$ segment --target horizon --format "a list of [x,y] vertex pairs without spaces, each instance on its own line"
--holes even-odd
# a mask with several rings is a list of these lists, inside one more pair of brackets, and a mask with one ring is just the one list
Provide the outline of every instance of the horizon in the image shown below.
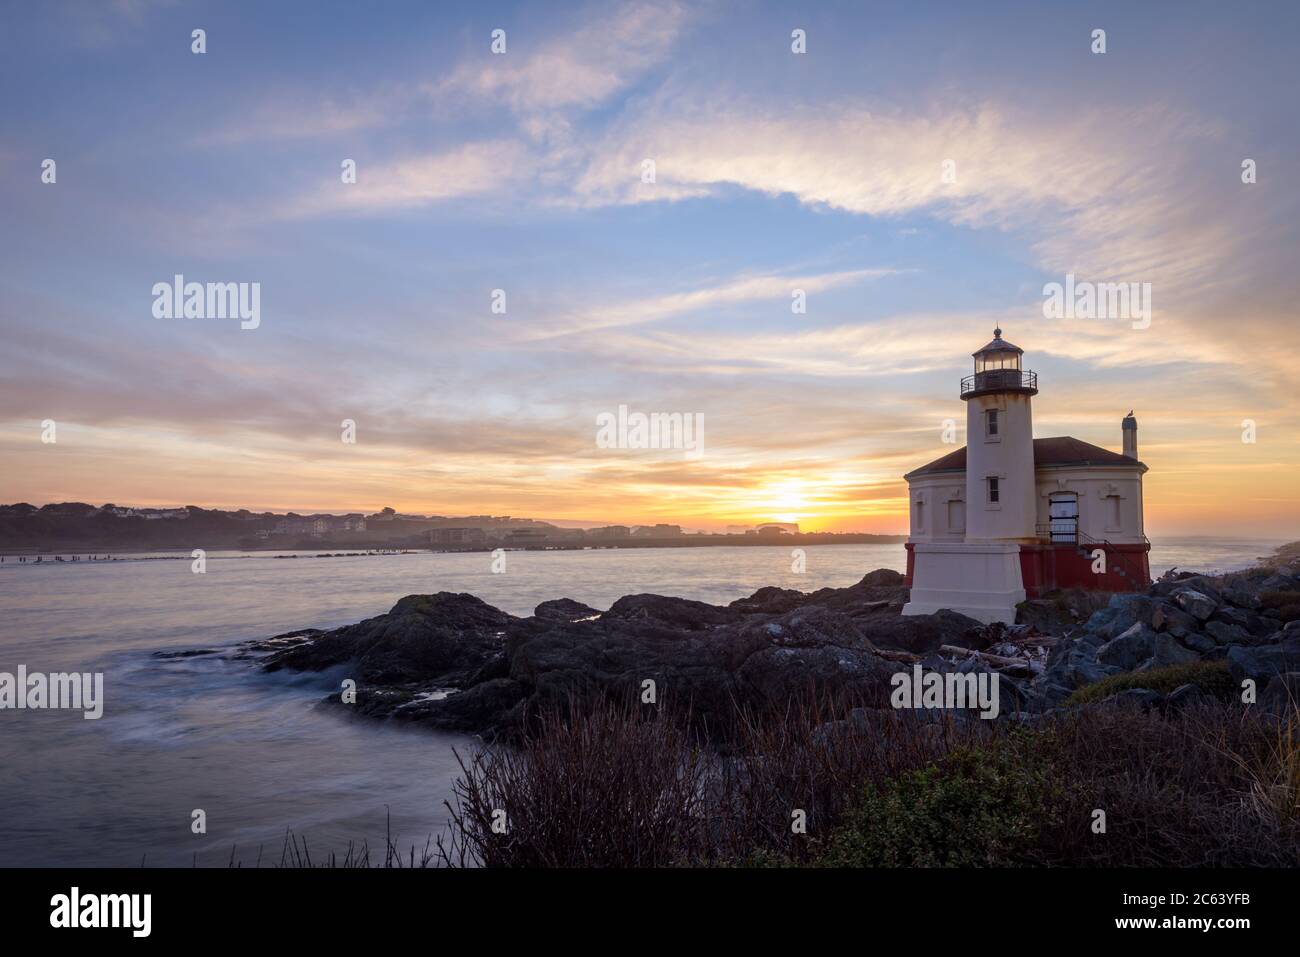
[[[1300,227],[1293,92],[1300,77],[1295,8],[1100,4],[1086,11],[952,5],[851,11],[637,1],[561,9],[513,3],[466,11],[402,3],[305,19],[288,7],[259,10],[150,3],[23,9],[0,42],[5,89],[0,192],[15,241],[0,267],[6,347],[0,358],[0,495],[13,502],[176,502],[226,510],[536,516],[555,524],[678,524],[691,529],[797,521],[803,531],[907,535],[906,472],[966,444],[958,382],[996,325],[1041,376],[1033,432],[1119,449],[1121,417],[1135,409],[1149,536],[1300,538],[1300,407],[1293,394],[1300,349],[1293,256]],[[258,320],[162,318],[154,289],[180,276],[197,283],[258,283]],[[1144,318],[1047,318],[1047,287],[1077,280],[1146,288]],[[601,445],[600,418],[619,411],[684,416],[697,446]],[[206,53],[191,53],[192,28],[206,29]],[[1105,54],[1088,49],[1096,27],[1107,30]],[[806,30],[807,53],[791,51],[793,29]],[[496,28],[509,37],[505,54],[489,50]],[[57,161],[57,179],[41,181],[45,159]]]

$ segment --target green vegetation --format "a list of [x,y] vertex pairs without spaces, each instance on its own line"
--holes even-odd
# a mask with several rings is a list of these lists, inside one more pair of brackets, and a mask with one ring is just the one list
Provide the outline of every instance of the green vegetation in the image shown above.
[[1142,672],[1128,672],[1112,676],[1075,690],[1066,701],[1066,705],[1080,705],[1101,701],[1129,689],[1144,688],[1166,694],[1185,684],[1194,684],[1215,698],[1226,701],[1231,695],[1234,687],[1226,661],[1203,661],[1156,668]]
[[867,788],[843,825],[834,833],[818,863],[824,866],[853,867],[971,867],[1045,864],[1040,851],[1040,833],[1059,824],[1057,807],[1062,794],[1046,759],[1049,733],[1019,732],[998,740],[988,747],[956,749],[937,764]]

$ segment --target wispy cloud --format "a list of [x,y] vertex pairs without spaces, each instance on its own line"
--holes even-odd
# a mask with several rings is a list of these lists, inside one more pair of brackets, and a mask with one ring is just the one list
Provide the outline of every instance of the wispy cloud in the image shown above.
[[758,275],[737,277],[721,283],[688,291],[608,303],[567,315],[547,317],[531,322],[521,334],[521,341],[542,340],[663,320],[738,304],[766,300],[790,305],[794,290],[814,293],[897,274],[893,268],[853,270],[809,275]]
[[691,17],[685,2],[629,2],[609,8],[599,6],[588,9],[586,15],[572,18],[575,28],[540,42],[517,34],[508,41],[508,54],[492,55],[485,48],[482,56],[466,61],[445,78],[425,88],[436,101],[462,96],[507,104],[521,114],[569,107],[586,108],[602,103],[631,84],[648,69],[664,60]]

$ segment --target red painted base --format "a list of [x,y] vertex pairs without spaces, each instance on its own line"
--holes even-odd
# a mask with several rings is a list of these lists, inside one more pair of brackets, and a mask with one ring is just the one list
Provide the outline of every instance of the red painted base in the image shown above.
[[[1022,576],[1027,597],[1036,598],[1051,590],[1076,587],[1088,590],[1119,592],[1143,590],[1151,583],[1148,554],[1149,543],[1123,545],[1115,544],[1088,546],[1084,555],[1079,554],[1079,546],[1068,544],[1021,545],[1020,557]],[[907,557],[905,584],[912,587],[915,561],[913,543],[905,543]],[[1105,551],[1105,572],[1094,572],[1093,549]]]

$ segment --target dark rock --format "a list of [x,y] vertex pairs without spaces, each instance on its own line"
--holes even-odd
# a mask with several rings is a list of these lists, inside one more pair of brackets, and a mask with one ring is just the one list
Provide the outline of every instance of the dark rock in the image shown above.
[[584,604],[567,598],[544,601],[534,609],[534,617],[550,620],[571,622],[598,617],[601,612]]
[[1300,634],[1285,638],[1276,644],[1255,647],[1233,646],[1228,649],[1227,658],[1233,679],[1239,683],[1248,678],[1261,685],[1276,675],[1300,670]]
[[1154,654],[1156,634],[1149,626],[1139,623],[1133,625],[1097,650],[1097,662],[1115,666],[1123,670],[1131,670]]
[[1198,632],[1193,632],[1181,638],[1184,645],[1198,654],[1203,655],[1213,653],[1217,647],[1215,640],[1205,635]]
[[1137,667],[1135,671],[1148,671],[1153,669],[1175,665],[1192,663],[1200,660],[1200,656],[1196,651],[1182,645],[1178,640],[1167,634],[1154,634],[1152,655]]
[[1116,594],[1111,597],[1109,607],[1115,609],[1116,613],[1109,623],[1107,633],[1112,638],[1122,634],[1137,624],[1150,626],[1158,604],[1144,594]]
[[1199,621],[1204,621],[1210,617],[1218,607],[1218,603],[1205,592],[1185,587],[1173,594],[1173,598],[1180,608],[1192,615]]
[[620,597],[602,617],[609,620],[636,621],[645,621],[687,632],[705,631],[717,626],[737,621],[740,616],[736,611],[693,600],[649,594],[638,594]]
[[480,683],[466,690],[451,694],[444,698],[412,703],[393,711],[393,716],[404,720],[421,721],[443,730],[469,732],[498,728],[511,725],[509,715],[526,700],[530,690],[526,685],[507,678],[497,678]]
[[984,625],[976,620],[949,610],[943,609],[932,615],[878,617],[861,622],[863,629],[874,644],[880,647],[900,649],[920,654],[936,651],[944,644],[979,650],[986,648],[990,643]]
[[1217,644],[1226,645],[1253,644],[1252,635],[1244,628],[1235,624],[1230,624],[1216,620],[1212,620],[1205,623],[1205,630]]
[[442,592],[432,595],[414,595],[403,598],[386,614],[322,634],[269,656],[263,665],[268,672],[284,668],[315,671],[347,662],[355,662],[355,678],[371,685],[390,685],[437,680],[455,685],[463,682],[503,649],[505,629],[513,618],[472,596]]
[[1152,616],[1151,625],[1155,631],[1166,631],[1176,637],[1184,638],[1199,631],[1200,624],[1199,620],[1175,605],[1163,600],[1158,602]]
[[1039,598],[1021,602],[1017,607],[1016,623],[1030,626],[1038,633],[1044,635],[1065,635],[1078,627],[1102,606],[1104,600],[1100,594],[1079,589],[1069,589],[1050,593]]

